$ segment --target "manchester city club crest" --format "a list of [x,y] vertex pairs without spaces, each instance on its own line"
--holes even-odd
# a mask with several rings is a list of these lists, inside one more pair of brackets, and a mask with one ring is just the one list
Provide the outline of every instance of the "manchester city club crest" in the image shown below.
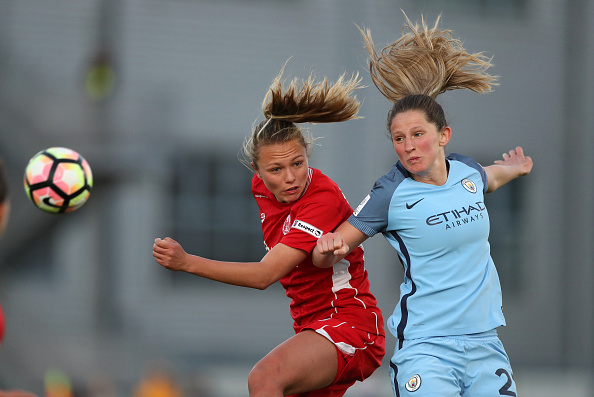
[[421,385],[421,379],[420,375],[416,374],[415,374],[406,382],[405,387],[407,391],[412,392],[413,392],[419,389]]
[[475,193],[477,192],[477,188],[476,185],[472,180],[468,179],[463,179],[461,182],[461,183],[465,189],[471,193]]

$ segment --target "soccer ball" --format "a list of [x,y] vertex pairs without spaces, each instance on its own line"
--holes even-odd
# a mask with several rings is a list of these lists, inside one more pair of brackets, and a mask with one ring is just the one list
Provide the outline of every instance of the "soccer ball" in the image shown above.
[[24,186],[26,193],[35,206],[47,212],[54,213],[68,213],[76,210],[85,204],[89,197],[92,189],[93,181],[91,169],[87,161],[78,153],[74,150],[62,147],[52,147],[39,152],[32,157],[25,169]]

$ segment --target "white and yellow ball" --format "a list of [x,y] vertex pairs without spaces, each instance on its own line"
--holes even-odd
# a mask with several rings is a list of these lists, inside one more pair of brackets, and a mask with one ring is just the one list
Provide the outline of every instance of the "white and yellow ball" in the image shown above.
[[77,152],[71,149],[62,147],[52,147],[39,152],[32,157],[25,169],[24,184],[26,194],[35,206],[47,212],[54,213],[68,213],[76,210],[86,203],[92,190],[93,180],[91,169],[87,161]]

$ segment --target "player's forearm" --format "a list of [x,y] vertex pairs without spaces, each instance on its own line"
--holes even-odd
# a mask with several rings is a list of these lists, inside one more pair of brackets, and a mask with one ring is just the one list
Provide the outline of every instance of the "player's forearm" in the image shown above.
[[312,261],[315,266],[319,268],[325,268],[332,267],[340,258],[335,255],[331,253],[323,254],[319,251],[317,245],[312,252]]
[[218,261],[194,255],[188,255],[187,264],[187,272],[204,278],[232,285],[240,286],[258,289],[265,289],[272,284],[277,281],[265,267],[261,262],[232,262]]

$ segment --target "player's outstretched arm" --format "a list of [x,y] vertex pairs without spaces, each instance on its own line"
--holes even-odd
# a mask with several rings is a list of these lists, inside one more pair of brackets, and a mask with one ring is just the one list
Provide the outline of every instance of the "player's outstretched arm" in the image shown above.
[[169,237],[164,239],[156,238],[153,247],[153,255],[158,264],[170,270],[187,272],[201,277],[228,284],[259,289],[265,289],[277,281],[305,259],[308,254],[304,251],[287,246],[283,244],[278,244],[265,255],[260,262],[233,262],[217,261],[187,253],[180,244]]
[[533,165],[531,157],[525,156],[522,148],[518,146],[515,150],[511,150],[507,153],[503,153],[503,160],[496,160],[493,165],[485,167],[488,179],[488,187],[487,192],[492,192],[514,179],[520,176],[527,175],[531,172]]
[[355,248],[369,237],[357,229],[345,220],[334,232],[328,233],[319,238],[316,245],[312,251],[312,260],[315,266],[322,268],[330,267],[350,253]]

